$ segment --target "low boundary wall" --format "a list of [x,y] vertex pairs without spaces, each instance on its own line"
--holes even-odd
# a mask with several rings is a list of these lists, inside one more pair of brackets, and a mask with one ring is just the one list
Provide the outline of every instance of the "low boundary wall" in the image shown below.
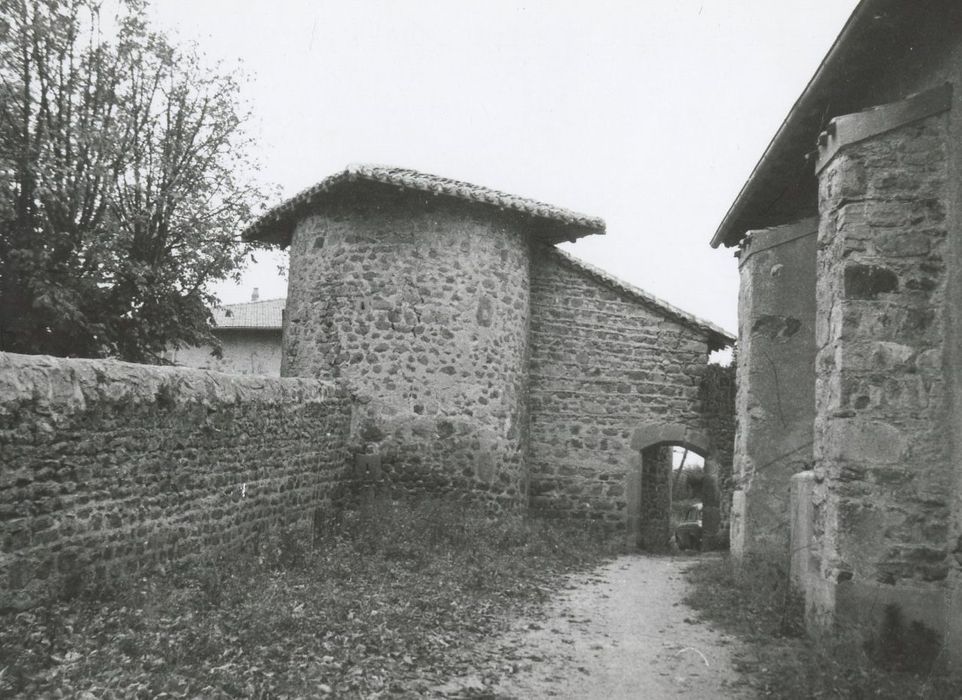
[[349,475],[348,433],[351,413],[351,400],[332,384],[305,379],[240,376],[193,369],[146,366],[103,360],[81,360],[0,353],[0,609],[27,608],[45,599],[161,563],[188,560],[243,546],[270,524],[302,526],[307,537],[315,513],[333,500]]

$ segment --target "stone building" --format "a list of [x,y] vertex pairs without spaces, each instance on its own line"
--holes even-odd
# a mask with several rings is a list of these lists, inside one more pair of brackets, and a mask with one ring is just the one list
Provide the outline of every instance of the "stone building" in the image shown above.
[[668,469],[664,446],[685,445],[718,462],[698,401],[699,380],[711,350],[729,345],[734,339],[721,330],[579,261],[557,249],[555,244],[605,232],[602,220],[483,187],[398,168],[355,166],[325,179],[267,213],[243,235],[290,247],[289,286],[283,338],[282,376],[337,379],[355,395],[352,438],[358,476],[395,490],[448,492],[506,507],[529,504],[554,514],[628,524],[630,536],[658,549],[668,542]]
[[[962,6],[952,0],[918,3],[895,0],[862,0],[790,112],[715,234],[711,245],[738,246],[741,276],[735,469],[738,484],[733,506],[732,546],[739,557],[772,551],[785,558],[792,547],[794,577],[805,592],[810,626],[854,620],[872,625],[887,608],[944,636],[954,656],[962,657],[962,448],[962,278],[962,118]],[[796,516],[790,545],[789,512]]]
[[[398,169],[359,167],[337,174],[268,213],[246,233],[291,246],[289,298],[283,320],[283,377],[253,376],[191,368],[0,354],[0,607],[22,609],[125,576],[148,576],[158,564],[194,561],[256,545],[273,526],[289,527],[302,538],[361,494],[426,491],[486,502],[497,509],[532,506],[553,515],[601,520],[652,550],[668,546],[671,483],[668,445],[685,445],[706,457],[706,472],[716,471],[730,453],[730,422],[719,421],[719,405],[705,397],[708,352],[734,340],[716,328],[560,252],[554,244],[605,231],[602,220],[472,185]],[[243,305],[218,318],[221,333],[257,333],[280,319],[280,300]],[[710,530],[711,499],[704,518]]]
[[213,309],[214,323],[213,333],[221,345],[221,357],[214,356],[211,346],[189,347],[170,350],[165,355],[165,359],[175,365],[204,369],[209,369],[234,374],[280,376],[282,320],[286,299],[259,300],[256,287],[250,302],[225,305]]

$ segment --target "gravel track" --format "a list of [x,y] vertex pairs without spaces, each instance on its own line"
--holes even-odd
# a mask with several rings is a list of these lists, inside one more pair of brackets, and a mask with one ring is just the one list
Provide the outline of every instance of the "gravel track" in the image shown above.
[[732,658],[740,649],[739,641],[697,620],[696,613],[682,602],[689,585],[683,572],[694,560],[688,557],[655,557],[627,554],[587,574],[569,577],[564,590],[547,606],[544,615],[517,620],[508,632],[491,642],[510,673],[494,690],[498,698],[601,698],[612,700],[619,698],[753,698],[745,678],[732,669]]

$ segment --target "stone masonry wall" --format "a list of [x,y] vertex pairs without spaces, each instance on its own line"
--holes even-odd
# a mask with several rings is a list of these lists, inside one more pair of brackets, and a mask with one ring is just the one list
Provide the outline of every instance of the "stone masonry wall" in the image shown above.
[[699,401],[704,423],[715,454],[719,471],[715,477],[719,500],[718,506],[720,520],[727,522],[730,516],[731,502],[734,489],[733,458],[736,422],[735,411],[736,381],[736,362],[726,366],[714,364],[709,365],[699,387]]
[[[948,274],[945,302],[946,323],[947,329],[945,367],[949,382],[948,386],[952,417],[948,426],[953,446],[950,462],[955,465],[952,509],[953,521],[950,528],[949,539],[952,556],[948,581],[951,591],[946,612],[947,627],[946,636],[949,663],[962,668],[962,124],[958,118],[951,119],[948,139],[950,160],[948,172],[950,185],[947,194],[949,205],[949,230],[945,260]],[[957,79],[953,93],[952,115],[962,114],[962,91],[957,87],[961,84]],[[954,62],[958,76],[962,71],[962,59]],[[962,45],[956,48],[956,55],[962,58]]]
[[333,497],[344,474],[346,438],[350,417],[350,402],[331,385],[312,380],[232,376],[198,370],[137,365],[112,361],[70,360],[0,353],[0,609],[29,607],[49,596],[65,593],[164,562],[186,560],[243,545],[272,523],[288,523],[308,534],[316,510]]
[[641,474],[640,533],[639,544],[646,552],[663,552],[669,550],[672,533],[671,525],[672,451],[671,446],[660,446],[656,445],[642,450],[641,463]]
[[283,375],[341,379],[357,395],[358,407],[353,433],[355,449],[365,454],[373,479],[396,491],[454,492],[506,507],[525,503],[524,459],[527,428],[525,404],[529,251],[524,218],[486,206],[411,191],[403,192],[376,183],[358,183],[350,190],[342,190],[297,224],[292,240]]
[[740,252],[739,333],[736,409],[737,425],[734,460],[734,490],[731,518],[731,550],[736,559],[754,553],[786,551],[789,545],[789,507],[790,479],[795,473],[812,467],[815,339],[815,257],[817,221],[813,218],[796,223],[751,233]]
[[820,566],[808,592],[809,612],[815,622],[835,619],[835,614],[860,617],[881,611],[889,603],[897,603],[905,616],[940,630],[944,624],[943,583],[948,571],[948,517],[952,480],[946,376],[954,370],[945,364],[946,226],[946,118],[943,113],[843,148],[820,174],[820,217],[817,304],[817,413],[815,427],[815,537]]
[[530,393],[530,500],[532,507],[552,515],[595,519],[619,525],[625,521],[628,470],[638,468],[640,454],[631,447],[631,437],[640,426],[673,422],[699,431],[702,426],[697,401],[699,379],[707,362],[707,344],[703,335],[587,275],[548,247],[533,253],[531,278]]

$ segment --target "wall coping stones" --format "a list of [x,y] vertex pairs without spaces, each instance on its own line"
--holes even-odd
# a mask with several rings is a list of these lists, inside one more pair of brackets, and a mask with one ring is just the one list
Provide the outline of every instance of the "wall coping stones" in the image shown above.
[[0,420],[16,415],[21,406],[32,404],[35,411],[47,414],[54,419],[84,411],[89,403],[107,401],[111,403],[148,404],[167,401],[173,404],[197,403],[212,406],[243,403],[253,404],[320,403],[339,396],[341,389],[332,383],[311,379],[239,375],[190,368],[143,365],[114,360],[63,358],[49,356],[0,353]]
[[0,610],[25,610],[62,595],[72,596],[110,581],[162,574],[157,565],[210,558],[213,554],[254,546],[269,527],[282,526],[307,538],[316,519],[353,492],[353,478],[347,468],[351,451],[347,440],[352,411],[350,399],[334,385],[313,380],[225,374],[206,370],[140,365],[111,360],[73,359],[0,353]]

